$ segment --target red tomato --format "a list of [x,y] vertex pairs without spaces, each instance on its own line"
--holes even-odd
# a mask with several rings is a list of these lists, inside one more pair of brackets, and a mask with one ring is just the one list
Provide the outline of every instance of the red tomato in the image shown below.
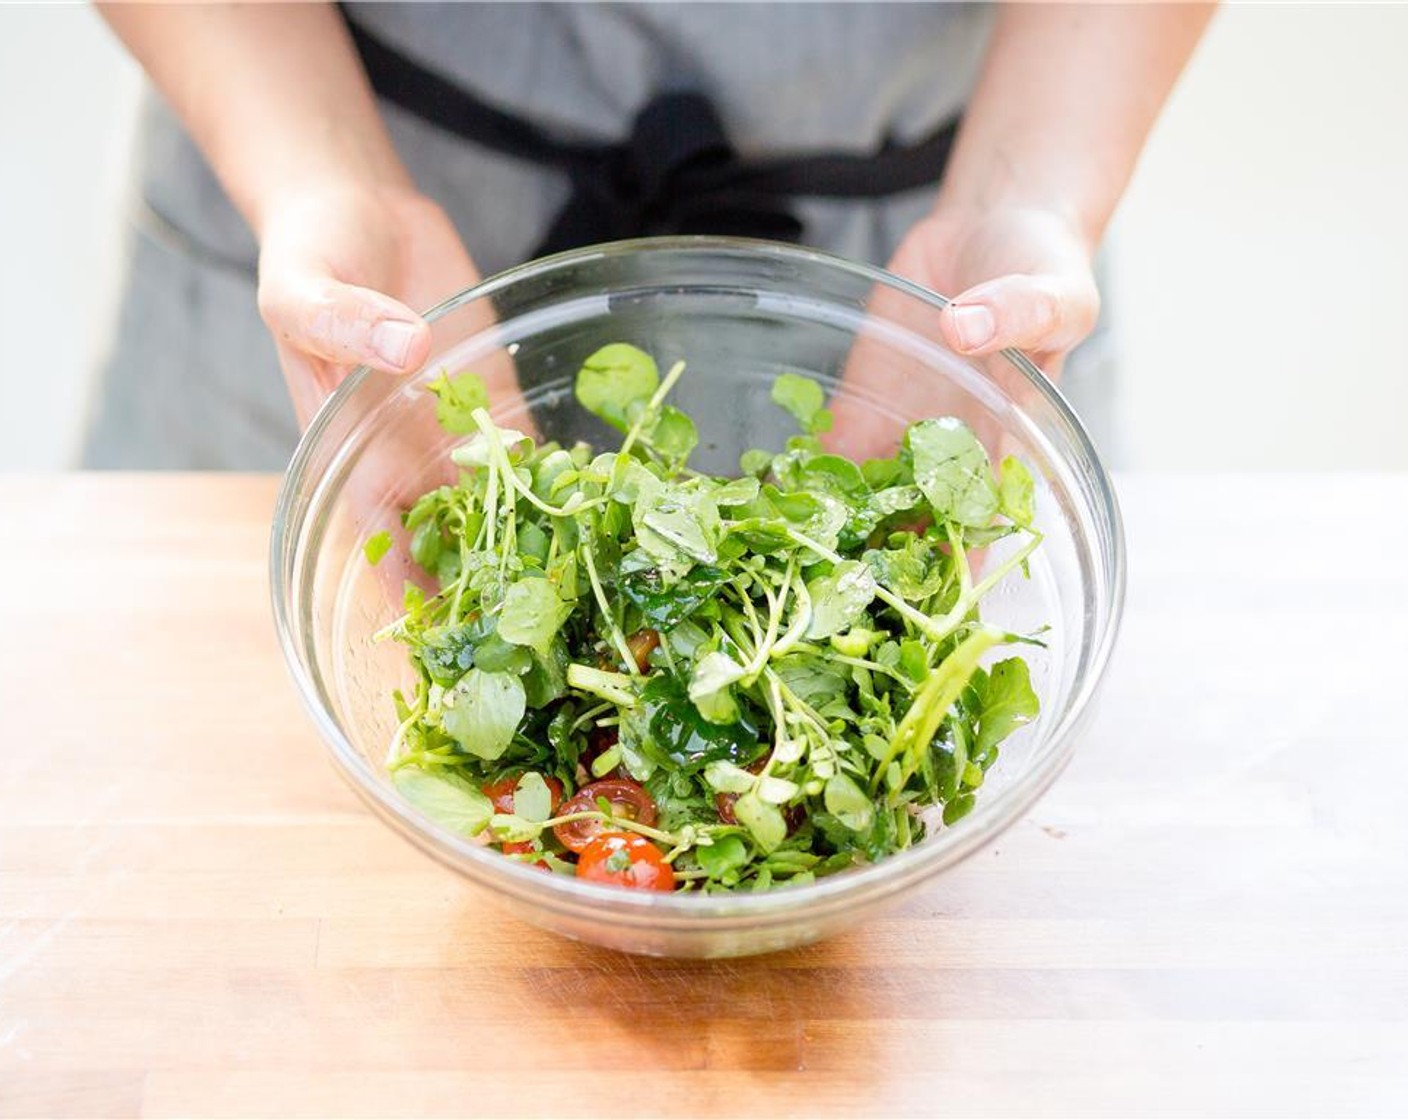
[[[640,784],[625,778],[608,778],[585,785],[554,814],[563,816],[597,809],[597,799],[604,798],[609,802],[613,814],[649,826],[657,821],[657,810],[652,798]],[[605,824],[596,818],[565,822],[555,827],[554,832],[559,841],[572,852],[582,853],[605,829]]]
[[[515,855],[531,853],[538,851],[530,840],[522,842],[506,842],[501,845],[501,850],[507,855]],[[543,860],[516,860],[526,865],[550,871],[549,865]]]
[[[506,814],[514,814],[514,792],[522,775],[514,775],[482,787],[482,792],[490,799],[496,812]],[[563,789],[562,783],[556,778],[544,776],[544,780],[549,789],[551,800],[551,814],[555,816],[562,797]]]
[[593,882],[643,890],[671,891],[675,885],[675,874],[658,847],[642,835],[620,832],[603,832],[594,839],[579,856],[576,877]]

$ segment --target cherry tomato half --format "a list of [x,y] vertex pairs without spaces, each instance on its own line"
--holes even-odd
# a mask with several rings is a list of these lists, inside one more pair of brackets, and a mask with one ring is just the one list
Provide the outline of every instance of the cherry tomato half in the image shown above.
[[[555,815],[565,815],[596,810],[598,798],[605,798],[610,805],[613,814],[649,826],[657,821],[657,810],[652,798],[640,784],[625,778],[608,778],[588,784],[562,805]],[[581,853],[600,835],[605,831],[606,825],[599,819],[582,819],[557,825],[553,830],[557,838],[570,851]]]
[[[482,787],[482,792],[490,799],[496,813],[514,814],[514,793],[522,775],[513,775]],[[563,788],[562,784],[558,779],[544,776],[544,780],[549,789],[551,800],[551,815],[555,815],[562,798]]]
[[643,835],[620,832],[603,832],[594,839],[579,856],[576,873],[579,878],[593,882],[643,890],[671,891],[675,887],[675,875],[660,849]]

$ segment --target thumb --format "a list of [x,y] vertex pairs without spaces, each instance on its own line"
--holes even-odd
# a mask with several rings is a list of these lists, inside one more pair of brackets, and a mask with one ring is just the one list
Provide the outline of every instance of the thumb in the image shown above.
[[259,312],[279,343],[297,352],[345,366],[365,364],[390,372],[406,372],[418,368],[429,355],[431,341],[429,324],[403,303],[370,289],[340,282],[327,276],[301,272],[261,272],[258,296]]
[[949,345],[962,354],[980,356],[1011,347],[1036,352],[1065,353],[1090,334],[1098,317],[1100,300],[1093,278],[1087,273],[1063,273],[1059,274],[1014,274],[980,284],[956,296],[940,316],[940,329]]

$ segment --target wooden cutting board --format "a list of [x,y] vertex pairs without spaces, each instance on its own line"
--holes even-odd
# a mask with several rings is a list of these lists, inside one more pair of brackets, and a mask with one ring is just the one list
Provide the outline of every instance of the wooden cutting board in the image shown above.
[[1401,1114],[1408,1111],[1408,564],[1408,478],[1128,478],[1122,481],[1132,549],[1127,625],[1098,718],[1058,786],[1008,835],[863,930],[778,957],[709,964],[638,960],[562,941],[520,923],[376,823],[332,771],[284,673],[267,605],[266,542],[276,481],[268,477],[82,476],[0,479],[0,1116],[905,1115]]

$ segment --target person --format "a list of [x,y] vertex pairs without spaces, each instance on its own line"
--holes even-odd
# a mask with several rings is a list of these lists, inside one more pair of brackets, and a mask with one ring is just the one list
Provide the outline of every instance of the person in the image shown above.
[[[102,13],[162,93],[143,115],[141,201],[125,296],[83,453],[87,466],[267,469],[285,464],[300,426],[355,364],[412,372],[427,356],[431,338],[420,312],[482,277],[547,249],[640,232],[763,232],[880,264],[954,299],[940,321],[947,344],[969,356],[1022,347],[1052,376],[1095,325],[1101,304],[1092,261],[1155,118],[1210,16],[1209,5],[683,4],[522,4],[109,5]],[[1089,418],[1108,410],[1108,385],[1069,380]]]

